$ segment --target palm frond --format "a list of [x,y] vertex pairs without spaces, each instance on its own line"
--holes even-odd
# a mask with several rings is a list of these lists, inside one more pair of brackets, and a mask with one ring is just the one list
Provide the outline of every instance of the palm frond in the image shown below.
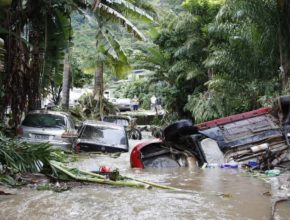
[[128,1],[124,0],[108,0],[106,1],[110,4],[120,5],[124,7],[125,8],[121,9],[122,11],[126,10],[131,12],[138,17],[140,17],[144,18],[149,21],[153,21],[154,20],[152,16],[150,15],[144,10],[136,6]]
[[136,38],[146,41],[146,38],[144,34],[129,20],[119,12],[108,6],[104,4],[100,3],[98,7],[99,9],[100,14],[104,14],[106,17],[110,17],[112,20],[116,20],[130,32],[132,32]]
[[118,59],[118,56],[114,48],[114,46],[111,41],[108,35],[109,33],[107,29],[101,28],[98,33],[96,37],[97,41],[97,47],[102,47],[105,53],[107,53],[111,55],[114,59]]
[[20,142],[19,139],[13,139],[3,136],[5,135],[0,134],[0,164],[3,170],[0,172],[8,172],[12,173],[23,172],[38,172],[41,170],[42,166],[49,165],[49,160],[60,160],[59,154],[59,150],[52,149],[50,144],[45,143],[41,144],[35,144],[31,145],[25,142]]

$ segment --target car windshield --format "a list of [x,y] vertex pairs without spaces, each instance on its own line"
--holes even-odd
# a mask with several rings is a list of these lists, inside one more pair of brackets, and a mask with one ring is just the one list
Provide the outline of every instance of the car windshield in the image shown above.
[[124,126],[128,126],[129,124],[128,120],[120,118],[106,117],[105,116],[104,121],[117,124],[117,125]]
[[56,128],[61,128],[59,129],[65,128],[65,120],[63,116],[50,114],[28,114],[24,120],[22,124],[23,126],[34,127]]
[[125,133],[123,130],[106,127],[102,127],[96,126],[86,125],[80,137],[82,139],[87,139],[91,140],[108,145],[126,145],[126,138]]

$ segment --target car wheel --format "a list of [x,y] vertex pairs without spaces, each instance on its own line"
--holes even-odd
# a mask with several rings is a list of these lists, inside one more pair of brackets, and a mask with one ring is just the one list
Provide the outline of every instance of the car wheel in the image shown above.
[[173,141],[177,140],[182,136],[196,134],[198,130],[198,128],[194,126],[191,120],[180,120],[168,126],[164,129],[163,134],[166,142],[167,141]]
[[137,129],[134,128],[132,129],[128,132],[128,135],[129,139],[137,140],[141,140],[142,139],[142,135],[140,131]]

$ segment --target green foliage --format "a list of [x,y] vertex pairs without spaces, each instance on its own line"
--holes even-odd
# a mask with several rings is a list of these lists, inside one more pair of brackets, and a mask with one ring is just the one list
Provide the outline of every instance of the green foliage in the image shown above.
[[29,144],[25,142],[21,142],[19,139],[6,137],[0,133],[0,147],[1,145],[0,154],[0,164],[2,168],[0,170],[1,173],[8,173],[12,174],[20,172],[38,172],[44,167],[48,165],[50,160],[55,160],[59,161],[63,159],[63,156],[60,151],[52,148],[50,144],[45,143],[41,144]]
[[0,184],[10,186],[17,186],[18,184],[18,182],[12,177],[8,175],[0,175]]
[[[112,74],[119,78],[123,78],[125,75],[131,68],[126,54],[118,40],[118,34],[120,37],[119,26],[123,26],[128,32],[132,32],[136,38],[144,40],[146,38],[143,34],[132,22],[126,18],[129,17],[144,21],[152,21],[153,17],[147,13],[149,11],[154,16],[154,11],[150,4],[139,1],[131,1],[119,0],[117,1],[104,1],[96,6],[95,15],[87,12],[83,18],[79,15],[75,14],[73,18],[73,25],[75,28],[75,43],[73,53],[76,58],[81,65],[81,69],[86,72],[93,73],[98,65],[102,62],[108,69],[107,73]],[[113,31],[117,29],[119,31]]]
[[150,109],[150,105],[151,105],[150,99],[153,95],[162,97],[164,92],[165,93],[167,92],[163,89],[165,85],[162,82],[158,83],[153,83],[146,78],[140,78],[142,79],[137,79],[123,85],[121,85],[117,88],[116,89],[115,95],[117,98],[121,98],[125,97],[128,98],[133,99],[135,95],[138,97],[140,107],[144,109]]
[[207,84],[209,88],[207,92],[194,95],[190,95],[188,98],[188,102],[185,107],[187,109],[192,112],[192,116],[196,119],[196,122],[201,122],[242,112],[261,107],[267,105],[271,105],[275,97],[278,96],[277,88],[279,88],[279,82],[274,79],[261,83],[257,81],[254,81],[245,83],[242,81],[233,81],[227,77],[227,79],[223,78],[219,75],[217,75],[211,80]]
[[212,76],[206,84],[208,88],[207,92],[196,96],[191,95],[186,106],[199,121],[207,120],[257,108],[265,104],[269,104],[273,96],[278,95],[281,90],[279,83],[278,66],[279,68],[279,53],[277,35],[277,21],[275,17],[276,11],[275,5],[267,1],[248,1],[239,0],[235,1],[227,1],[220,10],[216,17],[215,21],[209,26],[209,32],[211,37],[210,54],[203,63],[205,67],[211,70]]
[[[187,2],[187,12],[180,13],[178,16],[171,12],[167,13],[160,21],[159,34],[155,40],[158,47],[149,48],[145,53],[138,55],[139,65],[147,69],[153,70],[155,73],[150,81],[163,86],[158,89],[162,95],[166,107],[169,112],[176,113],[181,117],[189,117],[189,112],[184,107],[188,101],[187,96],[207,90],[204,84],[208,79],[208,74],[207,70],[202,63],[206,58],[208,54],[208,47],[210,43],[207,30],[207,25],[213,18],[218,9],[216,5],[201,4],[196,1],[191,1],[191,3]],[[200,7],[188,7],[194,3]]]
[[[92,93],[87,93],[80,97],[79,101],[78,99],[79,104],[72,109],[72,115],[78,119],[80,121],[82,121],[88,119],[100,119],[101,117],[98,101],[94,99],[94,97]],[[118,110],[114,105],[103,98],[102,103],[103,101],[103,106],[102,112],[106,115],[115,114]]]
[[235,5],[231,1],[227,1],[227,3],[222,7],[217,16],[215,22],[211,25],[209,30],[213,40],[211,49],[212,51],[210,55],[205,62],[206,68],[215,68],[217,72],[225,72],[234,77],[252,80],[252,78],[264,78],[269,79],[276,75],[272,68],[277,67],[278,44],[277,37],[277,24],[275,20],[275,8],[270,4],[265,1],[235,1]]
[[[167,110],[173,114],[169,118],[194,116],[198,122],[257,108],[270,103],[275,95],[290,93],[285,86],[285,71],[289,47],[289,23],[287,15],[290,9],[278,1],[258,0],[186,0],[182,1],[166,0],[154,0],[150,2],[158,9],[153,8],[149,1],[135,0],[74,1],[54,1],[50,2],[39,0],[37,1],[27,1],[23,8],[17,7],[10,10],[12,20],[7,20],[7,8],[0,8],[0,27],[1,37],[14,45],[9,47],[9,55],[14,66],[1,75],[1,89],[0,94],[3,106],[12,103],[13,111],[24,110],[27,97],[37,100],[36,92],[47,93],[59,94],[62,80],[64,50],[69,47],[73,37],[72,56],[71,60],[74,86],[80,87],[90,82],[96,67],[102,63],[105,67],[105,79],[122,78],[132,68],[143,68],[154,72],[148,80],[138,80],[118,89],[118,96],[132,98],[137,95],[144,109],[149,107],[152,94],[161,96]],[[150,41],[142,42],[132,39],[132,35],[139,39],[148,40],[148,36],[154,36],[154,44]],[[78,13],[73,14],[72,21],[73,33],[71,28],[70,13],[77,8]],[[94,104],[88,107],[97,115]],[[158,16],[158,25],[151,21]],[[6,92],[10,92],[7,99],[2,98]],[[31,81],[23,76],[31,77]]]
[[184,2],[183,0],[182,6],[187,9],[199,8],[206,6],[204,5],[210,6],[221,5],[226,1],[224,0],[185,0]]
[[78,63],[75,57],[71,57],[70,61],[72,74],[72,82],[73,86],[78,88],[82,88],[86,85],[90,84],[93,77],[93,75],[84,73],[80,68]]
[[257,108],[270,103],[273,98],[282,92],[280,83],[283,72],[279,71],[279,30],[277,6],[275,1],[255,1],[238,0],[232,1],[186,0],[182,5],[185,10],[177,15],[171,12],[163,15],[159,22],[158,33],[155,42],[157,46],[148,48],[135,56],[138,60],[138,65],[155,72],[150,82],[157,84],[163,82],[162,87],[158,90],[163,92],[166,107],[170,113],[178,113],[179,117],[189,116],[189,112],[199,122]]
[[45,0],[30,1],[13,1],[10,7],[0,8],[0,22],[1,36],[5,41],[5,47],[7,56],[5,58],[5,71],[1,76],[0,87],[5,96],[0,100],[0,113],[3,114],[6,108],[10,106],[12,113],[12,117],[15,125],[19,123],[23,112],[27,111],[27,107],[30,109],[36,107],[40,99],[50,93],[54,93],[60,86],[62,77],[63,59],[64,50],[68,48],[71,38],[72,32],[70,22],[70,13],[79,7],[86,7],[80,0],[44,1]]

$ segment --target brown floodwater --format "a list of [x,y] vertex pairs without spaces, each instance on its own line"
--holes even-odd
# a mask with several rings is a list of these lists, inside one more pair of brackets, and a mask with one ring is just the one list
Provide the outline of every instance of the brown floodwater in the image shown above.
[[[129,154],[123,154],[118,158],[112,158],[108,156],[102,156],[94,154],[81,155],[80,160],[70,164],[86,170],[98,170],[99,166],[104,165],[111,167],[111,169],[118,168],[121,174],[166,185],[188,190],[184,192],[156,189],[145,190],[133,188],[96,185],[80,188],[76,188],[60,193],[49,191],[39,191],[27,188],[13,190],[14,195],[4,196],[0,196],[0,220],[8,219],[10,220],[19,219],[39,220],[48,219],[128,219],[221,219],[264,219],[266,220],[271,218],[271,198],[266,192],[270,191],[270,185],[260,179],[254,177],[250,177],[242,171],[238,169],[222,169],[218,168],[206,169],[191,168],[134,170],[129,167]],[[289,212],[287,207],[282,210]]]

